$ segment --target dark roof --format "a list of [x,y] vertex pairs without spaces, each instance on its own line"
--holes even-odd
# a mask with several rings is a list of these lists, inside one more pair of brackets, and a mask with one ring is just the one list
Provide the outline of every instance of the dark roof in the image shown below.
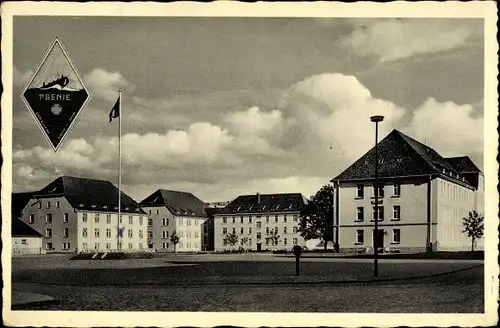
[[[61,176],[52,182],[34,195],[35,198],[56,197],[56,196],[65,197],[74,208],[78,210],[105,211],[108,212],[118,212],[118,188],[108,181],[98,180],[67,176]],[[121,211],[124,213],[139,213],[144,214],[138,203],[122,191],[121,194]]]
[[24,208],[32,198],[34,193],[35,192],[23,192],[21,193],[13,193],[12,195],[11,206],[11,210],[12,218],[16,218],[21,215],[21,213]]
[[167,207],[170,212],[175,215],[185,215],[202,217],[206,217],[206,212],[205,210],[206,204],[194,195],[192,194],[193,193],[160,189],[155,192],[141,201],[140,205],[144,207],[150,207],[163,206]]
[[[441,174],[450,178],[466,183],[461,178],[457,179],[456,177],[459,172],[445,159],[433,149],[411,138],[397,130],[394,130],[378,143],[379,159],[379,178],[419,176],[422,175]],[[344,171],[331,181],[351,181],[367,179],[374,179],[375,171],[375,146]]]
[[[300,211],[307,204],[307,200],[301,193],[286,193],[280,194],[243,195],[238,197],[216,214],[229,214],[252,213],[274,213],[296,211]],[[260,203],[258,200],[260,197]]]
[[207,217],[212,217],[217,214],[221,212],[224,208],[208,207],[206,208],[205,209]]
[[42,237],[42,234],[41,234],[35,230],[19,219],[13,217],[12,222],[11,230],[12,234],[12,237]]
[[477,173],[481,172],[481,171],[468,156],[463,156],[459,157],[454,157],[444,158],[460,173]]

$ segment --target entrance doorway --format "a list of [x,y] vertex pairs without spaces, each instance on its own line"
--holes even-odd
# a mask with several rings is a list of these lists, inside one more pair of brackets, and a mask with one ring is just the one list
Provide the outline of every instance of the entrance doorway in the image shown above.
[[262,243],[257,243],[257,250],[259,253],[262,249]]

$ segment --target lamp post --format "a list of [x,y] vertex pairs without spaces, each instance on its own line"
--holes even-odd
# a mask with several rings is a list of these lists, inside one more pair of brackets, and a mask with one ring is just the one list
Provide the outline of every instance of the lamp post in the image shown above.
[[374,255],[374,277],[378,277],[378,238],[379,240],[378,225],[379,216],[378,205],[379,192],[378,177],[379,174],[378,169],[378,123],[383,121],[384,116],[379,115],[369,117],[371,121],[375,123],[375,180],[374,184],[375,200],[374,210],[375,212],[375,224],[373,237]]

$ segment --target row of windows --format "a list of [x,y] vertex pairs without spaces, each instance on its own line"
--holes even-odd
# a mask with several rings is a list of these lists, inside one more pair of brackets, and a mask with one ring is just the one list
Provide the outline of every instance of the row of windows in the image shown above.
[[[45,216],[45,223],[48,224],[52,224],[53,220],[53,216],[52,213],[47,213]],[[69,219],[69,214],[67,213],[63,213],[62,220],[63,223],[68,223]],[[34,214],[30,214],[29,217],[29,222],[30,224],[34,224],[35,222],[35,216]]]
[[[222,216],[222,223],[224,224],[228,223],[228,218],[224,216],[223,218]],[[274,222],[277,223],[279,222],[279,216],[275,214],[274,218]],[[298,221],[298,215],[293,215],[292,218],[294,222]],[[244,218],[245,217],[241,216],[239,217],[239,221],[242,225],[244,222]],[[270,216],[265,216],[265,221],[266,223],[270,223]],[[237,219],[237,217],[232,217],[231,219],[233,224],[235,224]],[[286,223],[287,221],[287,215],[283,215],[283,222]],[[248,223],[252,223],[252,216],[248,216]],[[259,220],[263,217],[260,216],[256,216],[256,219]],[[258,221],[257,224],[260,227],[261,222]]]
[[[69,242],[63,242],[62,245],[62,250],[69,250],[71,246]],[[51,242],[47,242],[45,245],[46,250],[53,250],[53,243]]]
[[[199,238],[199,232],[194,232],[194,234],[193,234],[190,232],[189,231],[185,233],[183,231],[179,231],[178,234],[179,237],[182,238],[185,236],[190,239],[193,235],[194,236],[194,238]],[[169,235],[169,231],[162,231],[161,234],[162,237],[160,238],[164,239],[169,238],[170,234]],[[148,233],[148,238],[153,238],[153,233],[154,232],[150,231]]]
[[[51,202],[49,201],[47,202],[46,203],[46,207],[44,208],[49,209],[51,208]],[[55,203],[55,208],[60,208],[60,203],[61,202],[57,201]],[[44,202],[40,201],[38,203],[38,209],[41,209],[43,205],[41,204]]]
[[[92,247],[94,250],[98,250],[102,248],[100,248],[100,243],[98,242],[94,242]],[[113,249],[111,243],[107,242],[105,245],[105,249]],[[89,245],[85,242],[82,243],[82,248],[85,250],[89,249],[88,246]],[[133,247],[133,243],[128,243],[128,249],[132,249]],[[139,249],[143,249],[144,246],[143,243],[139,243]],[[119,244],[120,249],[123,249],[123,244],[121,241]]]
[[[277,227],[274,228],[266,227],[265,232],[266,230],[266,234],[269,234],[275,231],[277,232],[275,233],[279,233],[279,228]],[[292,233],[295,234],[298,232],[298,228],[299,227],[295,226],[293,227],[292,228]],[[228,229],[227,228],[223,228],[222,230],[222,234],[225,235],[228,233]],[[242,235],[244,234],[244,229],[242,226],[239,230],[239,234]],[[289,233],[287,227],[283,227],[283,233],[285,234]],[[252,227],[249,227],[248,230],[248,234],[252,234]],[[232,234],[236,234],[236,228],[232,228]],[[259,228],[255,229],[258,230]]]
[[473,196],[473,192],[469,190],[448,182],[442,181],[441,180],[440,187],[440,194],[449,198],[452,198],[457,199],[463,201],[471,201]]
[[[379,205],[378,209],[378,213],[376,212],[374,208],[373,207],[372,216],[372,220],[380,220],[378,221],[384,220],[384,207]],[[401,206],[399,205],[394,205],[393,207],[393,211],[391,220],[400,220],[401,218]],[[365,217],[364,212],[364,207],[357,207],[356,220],[357,221],[359,222],[364,221]]]
[[[197,248],[199,247],[199,243],[197,242],[193,243],[189,242],[186,243],[186,248],[190,248],[192,247]],[[162,249],[168,249],[170,244],[167,242],[163,242],[162,245]],[[183,242],[179,242],[178,246],[179,248],[183,248],[184,246]],[[150,247],[151,249],[153,245],[151,243]]]
[[[82,217],[82,221],[84,222],[88,222],[88,213],[83,213]],[[100,221],[100,216],[97,212],[94,217],[94,221],[95,223],[99,223]],[[106,222],[107,224],[111,224],[111,216],[112,215],[108,214],[106,216]],[[128,222],[129,224],[133,224],[134,223],[133,216],[128,216]],[[139,219],[139,225],[143,225],[144,221],[142,216],[140,216]],[[120,215],[120,222],[118,223],[122,224],[123,222],[123,217],[124,216]]]
[[[379,186],[379,188],[372,187],[373,189],[373,196],[374,198],[376,194],[378,197],[384,198],[384,186],[382,185],[383,186]],[[400,197],[401,195],[401,185],[399,184],[394,184],[393,186],[393,190],[392,197]],[[363,185],[357,185],[357,186],[356,198],[360,198],[360,199],[364,198],[364,190],[365,186]],[[377,190],[378,192],[378,196],[377,194]]]
[[[393,229],[392,232],[392,243],[395,244],[399,244],[401,241],[401,233],[400,229]],[[356,244],[364,244],[365,239],[364,236],[364,230],[357,230],[356,233]]]
[[[241,246],[252,246],[252,240],[253,239],[250,238],[240,241]],[[281,239],[278,242],[279,245],[280,243],[285,246],[288,245],[288,239],[286,238]],[[298,243],[298,238],[292,238],[292,243],[293,245],[297,245]],[[259,234],[257,236],[257,242],[259,243],[261,238]],[[266,240],[266,245],[268,245],[272,243],[268,240]]]
[[[53,235],[53,229],[49,228],[45,230],[45,237],[47,238],[51,238]],[[69,236],[69,228],[64,228],[63,233],[63,238],[68,238]]]
[[[88,230],[87,228],[83,228],[82,231],[82,237],[84,238],[88,237]],[[94,236],[96,237],[100,237],[100,230],[99,228],[95,228],[94,231]],[[112,232],[112,230],[108,228],[106,230],[106,236],[107,238],[111,238]],[[129,238],[133,238],[133,230],[128,228],[127,235]],[[139,238],[143,238],[143,231],[141,230],[138,231]]]

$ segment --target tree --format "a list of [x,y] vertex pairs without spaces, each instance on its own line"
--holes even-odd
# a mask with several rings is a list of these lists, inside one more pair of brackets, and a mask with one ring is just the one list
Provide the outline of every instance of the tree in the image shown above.
[[463,224],[465,229],[462,232],[467,234],[470,239],[471,237],[471,251],[474,251],[474,248],[476,240],[482,238],[484,231],[484,217],[479,215],[475,210],[470,211],[468,217],[462,218]]
[[174,252],[176,252],[176,246],[180,241],[180,237],[178,235],[176,230],[174,230],[170,237],[170,241],[174,246]]
[[266,243],[271,243],[272,246],[277,246],[279,243],[280,235],[279,237],[277,229],[274,229],[270,231],[269,235],[265,237]]
[[325,185],[320,189],[300,213],[299,226],[298,230],[300,234],[305,240],[320,239],[324,244],[324,249],[326,252],[328,241],[333,241],[333,186],[329,185]]
[[223,240],[224,245],[227,245],[234,246],[237,244],[238,240],[238,236],[234,233],[229,233],[231,234],[226,234],[226,235]]
[[248,237],[243,237],[242,239],[241,237],[240,244],[241,248],[243,248],[243,247],[248,245],[249,239]]

